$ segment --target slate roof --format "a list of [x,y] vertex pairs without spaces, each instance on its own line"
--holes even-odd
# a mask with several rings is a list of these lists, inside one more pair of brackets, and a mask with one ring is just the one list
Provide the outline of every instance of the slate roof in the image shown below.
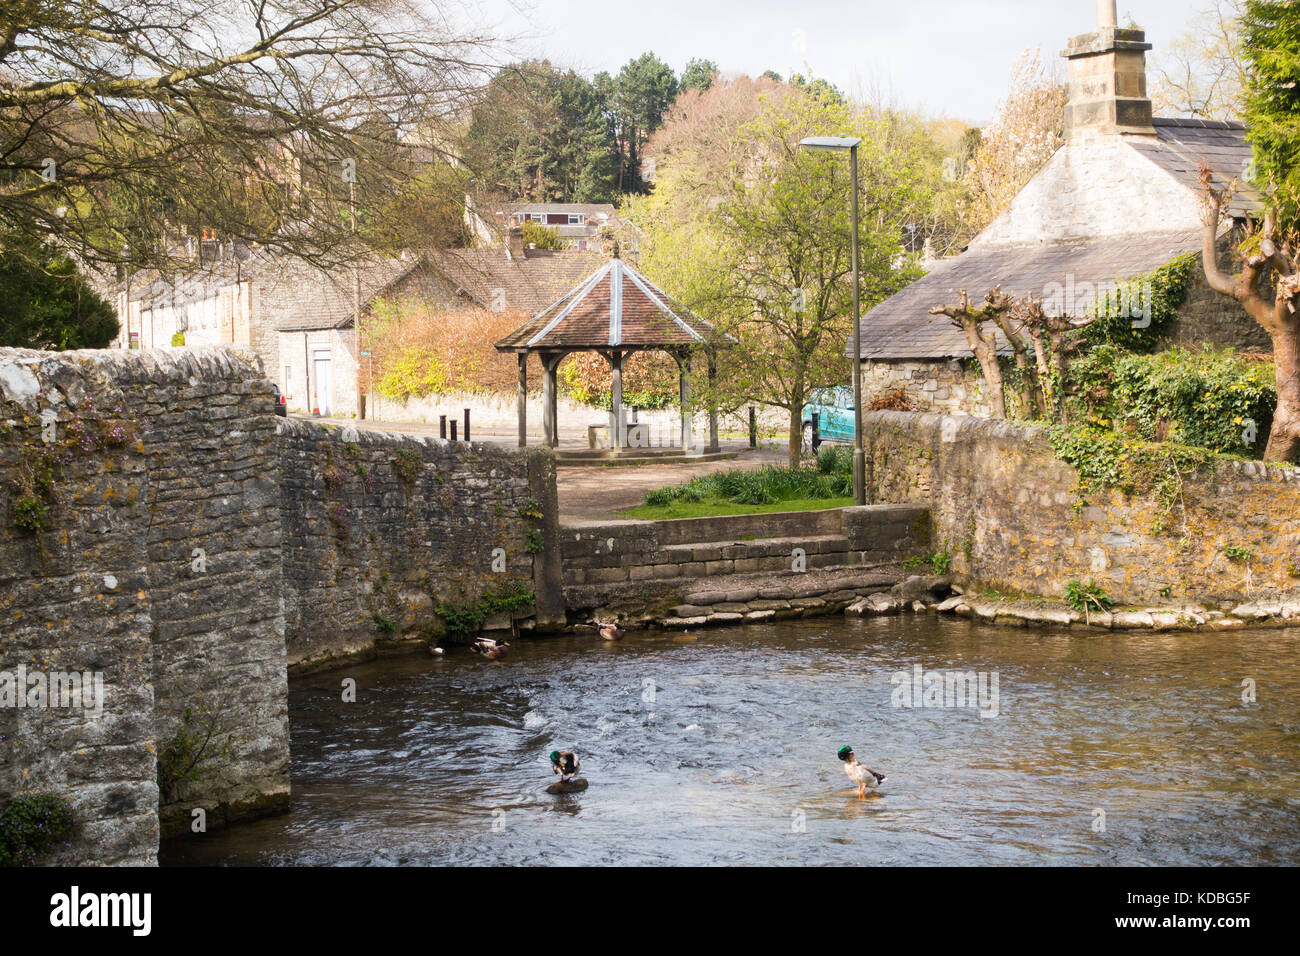
[[1251,149],[1246,140],[1243,123],[1188,119],[1154,118],[1152,122],[1157,131],[1157,142],[1130,139],[1128,144],[1191,190],[1199,190],[1199,169],[1202,162],[1208,163],[1213,171],[1216,184],[1222,186],[1235,177],[1239,180],[1237,192],[1228,208],[1232,215],[1239,218],[1260,208],[1262,197],[1254,187],[1244,182],[1251,162]]
[[614,258],[583,280],[556,302],[539,312],[529,321],[496,344],[497,350],[518,352],[549,348],[594,349],[622,346],[628,348],[701,344],[714,336],[714,327],[672,299],[621,259]]
[[[887,360],[964,358],[972,356],[963,332],[947,317],[928,314],[931,307],[955,303],[962,287],[977,304],[992,287],[999,284],[1007,294],[1044,296],[1049,283],[1103,283],[1123,281],[1143,274],[1184,253],[1201,251],[1201,231],[1189,231],[1102,238],[1090,241],[1064,241],[983,248],[977,246],[939,263],[926,275],[867,312],[862,318],[861,359]],[[1251,154],[1241,123],[1156,118],[1156,141],[1130,138],[1127,143],[1189,189],[1197,191],[1200,162],[1208,162],[1219,185],[1245,174]],[[1253,188],[1241,184],[1229,210],[1239,217],[1260,207],[1260,196]]]
[[938,263],[931,272],[867,313],[862,320],[862,359],[933,359],[971,356],[964,333],[945,315],[929,315],[929,308],[957,302],[959,289],[965,289],[977,305],[995,284],[1009,295],[1021,296],[1031,292],[1038,297],[1050,298],[1053,283],[1060,284],[1062,293],[1067,295],[1069,282],[1077,290],[1083,282],[1096,284],[1122,281],[1146,273],[1183,253],[1200,250],[1201,236],[1198,230],[1159,236],[1139,235],[1117,239],[1029,246],[1004,246],[969,251]]
[[[329,273],[307,264],[283,259],[273,274],[268,269],[262,272],[261,294],[289,304],[280,307],[275,323],[276,331],[300,331],[345,328],[353,323],[355,315],[355,275],[352,267],[344,267]],[[420,265],[419,256],[404,260],[399,258],[372,258],[359,266],[362,308],[366,307],[387,290]]]

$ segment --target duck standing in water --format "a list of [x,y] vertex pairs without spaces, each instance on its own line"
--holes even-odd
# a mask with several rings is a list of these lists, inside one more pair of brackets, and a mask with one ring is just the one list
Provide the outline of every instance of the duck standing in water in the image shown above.
[[876,772],[861,764],[850,746],[845,746],[840,748],[837,755],[845,764],[846,775],[858,786],[858,798],[865,798],[867,788],[875,788],[885,781],[886,776]]
[[626,632],[618,626],[617,622],[611,623],[607,623],[596,621],[599,633],[604,640],[611,641],[616,641],[621,639]]
[[500,642],[487,638],[478,638],[471,646],[478,653],[491,660],[500,660],[506,656],[509,642]]

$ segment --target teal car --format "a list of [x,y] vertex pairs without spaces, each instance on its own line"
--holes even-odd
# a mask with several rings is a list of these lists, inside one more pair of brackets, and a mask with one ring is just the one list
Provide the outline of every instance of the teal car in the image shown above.
[[814,392],[803,410],[803,454],[812,454],[816,452],[813,431],[813,413],[818,415],[818,436],[821,442],[852,444],[854,440],[854,410],[852,386],[844,385],[820,389]]

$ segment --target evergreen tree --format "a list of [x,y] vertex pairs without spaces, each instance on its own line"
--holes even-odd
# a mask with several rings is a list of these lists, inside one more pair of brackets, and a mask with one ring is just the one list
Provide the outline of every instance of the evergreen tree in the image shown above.
[[113,306],[92,290],[71,259],[50,244],[13,236],[0,241],[0,346],[53,350],[105,347],[117,336],[119,325]]

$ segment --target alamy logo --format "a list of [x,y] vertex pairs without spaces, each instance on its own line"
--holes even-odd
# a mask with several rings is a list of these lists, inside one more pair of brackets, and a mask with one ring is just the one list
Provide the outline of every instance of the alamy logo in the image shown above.
[[50,926],[64,928],[89,927],[130,927],[136,937],[149,936],[151,931],[151,893],[81,893],[78,886],[73,885],[69,893],[54,894],[50,900],[52,908],[50,916]]
[[1048,315],[1080,317],[1095,314],[1130,319],[1133,328],[1149,328],[1152,320],[1153,287],[1151,281],[1076,283],[1071,273],[1065,283],[1049,282],[1043,286],[1042,307]]
[[891,676],[890,683],[895,686],[891,696],[891,706],[899,708],[977,708],[981,718],[997,717],[999,710],[999,672],[953,671],[926,670],[919,664],[915,664],[911,671],[901,671]]
[[57,671],[53,672],[29,671],[24,664],[13,670],[0,670],[0,708],[19,709],[66,709],[81,710],[93,719],[102,716],[104,703],[103,672]]

